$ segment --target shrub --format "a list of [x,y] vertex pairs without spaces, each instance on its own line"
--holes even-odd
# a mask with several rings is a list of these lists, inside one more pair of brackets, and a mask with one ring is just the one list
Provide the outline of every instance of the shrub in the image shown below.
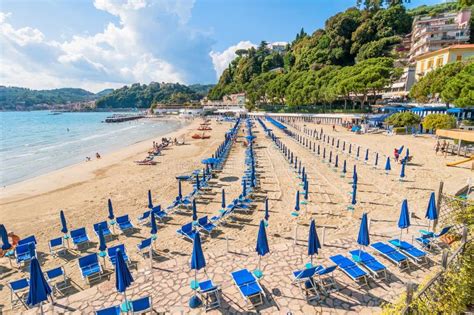
[[386,123],[395,127],[403,127],[407,126],[418,125],[421,121],[421,117],[411,112],[400,112],[402,113],[397,113],[390,116],[385,120]]
[[393,132],[396,134],[406,134],[406,128],[404,127],[395,127],[394,129],[393,127]]
[[455,117],[451,115],[441,114],[431,114],[426,116],[423,120],[423,124],[424,128],[429,129],[451,129],[456,127],[456,121]]

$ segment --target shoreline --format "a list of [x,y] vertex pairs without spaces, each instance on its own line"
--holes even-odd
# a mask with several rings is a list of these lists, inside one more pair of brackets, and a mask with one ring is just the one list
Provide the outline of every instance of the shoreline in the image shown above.
[[[84,161],[76,163],[30,178],[8,185],[2,186],[0,190],[0,205],[5,205],[13,202],[20,201],[26,198],[72,187],[92,179],[97,176],[101,169],[113,166],[113,165],[147,153],[152,146],[152,141],[156,141],[158,137],[169,137],[173,138],[186,133],[192,128],[194,120],[189,121],[187,125],[185,120],[182,120],[183,125],[174,131],[163,134],[158,134],[144,140],[141,140],[134,143],[118,149],[113,149],[109,152],[105,150],[106,153],[102,155],[100,160],[94,159],[88,162]],[[181,120],[179,117],[173,120]]]

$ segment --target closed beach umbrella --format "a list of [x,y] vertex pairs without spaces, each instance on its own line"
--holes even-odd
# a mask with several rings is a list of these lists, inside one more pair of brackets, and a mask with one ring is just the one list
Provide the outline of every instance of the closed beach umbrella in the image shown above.
[[259,257],[258,270],[257,268],[256,274],[257,272],[257,277],[260,277],[261,273],[261,257],[265,255],[270,252],[266,233],[264,221],[262,220],[261,220],[259,228],[258,236],[257,238],[256,251]]
[[389,174],[387,173],[391,170],[390,157],[387,157],[386,163],[385,166],[385,170],[387,174]]
[[408,208],[407,200],[405,198],[402,203],[400,215],[398,223],[398,227],[400,228],[400,239],[401,241],[402,234],[402,230],[404,229],[408,229],[410,225],[409,211]]
[[301,174],[301,169],[302,171],[301,164],[301,159],[299,162],[298,170],[298,174]]
[[300,209],[300,198],[299,191],[297,191],[296,194],[296,201],[294,210],[297,211],[301,210]]
[[340,141],[338,138],[336,148],[339,148]]
[[369,234],[367,217],[367,213],[363,213],[360,226],[359,231],[357,242],[359,245],[364,246],[368,246],[370,243],[370,238]]
[[196,200],[194,199],[193,198],[192,209],[192,218],[194,222],[197,222],[198,219],[197,214]]
[[30,263],[30,271],[29,290],[27,298],[26,304],[30,306],[34,306],[40,304],[40,311],[43,315],[42,302],[47,301],[49,295],[51,295],[52,291],[48,283],[45,278],[38,261],[36,257],[33,257]]
[[326,151],[325,146],[323,149],[323,159],[325,159]]
[[99,251],[104,253],[107,248],[105,237],[103,233],[103,229],[101,225],[99,225],[98,235],[99,239]]
[[375,158],[374,166],[376,167],[378,164],[378,153],[376,153]]
[[365,161],[368,161],[369,155],[369,149],[366,149],[365,157]]
[[123,293],[125,302],[125,307],[128,311],[128,304],[126,294],[126,289],[131,285],[134,280],[132,276],[124,259],[122,251],[119,248],[116,252],[115,273],[115,283],[117,291]]
[[351,154],[352,148],[352,144],[349,144],[349,148],[348,153]]
[[360,150],[360,146],[357,147],[356,157],[359,158]]
[[199,174],[196,174],[196,190],[198,190],[199,192],[200,188]]
[[403,151],[404,147],[404,146],[403,145],[397,150],[399,151],[397,151],[400,156]]
[[148,208],[152,209],[153,208],[153,204],[152,199],[151,190],[148,190]]
[[401,179],[405,177],[405,161],[403,161],[402,164],[400,175],[400,177]]
[[[191,258],[190,266],[191,270],[195,270],[195,274],[194,281],[192,286],[197,289],[199,285],[197,279],[197,271],[203,268],[205,268],[206,264],[205,258],[203,252],[201,244],[200,235],[197,231],[194,236],[193,243],[193,248]],[[194,308],[198,307],[203,303],[196,294],[189,300],[189,307]]]
[[224,209],[226,208],[225,190],[223,188],[222,191],[221,204],[221,208]]
[[182,187],[181,180],[178,180],[178,199],[181,200],[182,198]]
[[67,224],[65,216],[63,210],[61,210],[60,213],[61,228],[61,232],[64,234],[67,234],[68,232]]
[[115,218],[114,213],[114,212],[111,199],[109,197],[108,202],[108,210],[109,214],[108,217],[111,221],[112,220]]
[[268,223],[270,215],[269,216],[269,211],[268,198],[266,198],[265,201],[265,213],[264,218],[267,223]]
[[438,219],[438,213],[436,207],[435,197],[435,193],[433,191],[430,195],[430,197],[427,210],[425,216],[429,221],[428,232],[430,228],[430,221]]
[[329,156],[329,163],[333,162],[332,161],[332,151],[330,151]]
[[2,224],[0,224],[0,237],[2,241],[2,245],[1,249],[4,250],[8,250],[12,247],[10,243],[9,244],[8,234],[4,225]]
[[153,212],[151,212],[150,219],[151,229],[151,233],[152,235],[156,235],[157,233],[157,226],[155,217],[155,213]]
[[309,184],[307,180],[305,180],[304,185],[304,199],[307,200],[308,200],[309,194]]
[[406,153],[405,159],[408,160],[409,154],[409,148],[407,148]]
[[345,151],[345,144],[346,144],[344,140],[343,144],[342,151]]
[[317,150],[317,154],[320,155],[320,145],[318,144]]
[[334,165],[336,169],[338,166],[338,155],[336,155],[335,160],[335,165]]
[[311,266],[313,262],[313,255],[318,254],[318,249],[322,248],[321,247],[321,244],[320,244],[315,225],[315,220],[313,219],[312,218],[309,231],[308,244],[308,253],[311,257]]
[[354,184],[353,184],[352,188],[353,186],[352,197],[351,204],[354,205],[357,203],[356,197],[357,191],[357,186],[358,185]]
[[247,193],[246,188],[247,184],[246,186],[246,180],[243,180],[243,185],[242,183],[243,187],[242,196],[245,197],[246,197]]
[[344,159],[342,172],[344,175],[347,171],[347,167],[346,169],[347,166],[346,163],[346,159],[345,161]]

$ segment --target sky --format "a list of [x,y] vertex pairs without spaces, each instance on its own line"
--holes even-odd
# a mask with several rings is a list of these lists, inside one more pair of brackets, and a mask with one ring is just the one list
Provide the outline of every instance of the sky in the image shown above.
[[[0,0],[0,85],[28,87],[34,89],[47,89],[65,87],[79,87],[94,92],[107,88],[117,88],[127,84],[138,82],[147,84],[152,81],[159,82],[178,82],[186,84],[203,83],[215,83],[221,73],[235,56],[235,50],[256,45],[262,40],[269,42],[288,42],[293,40],[297,32],[303,27],[308,34],[323,26],[327,18],[354,5],[357,0]],[[442,0],[411,0],[407,7],[438,3]]]

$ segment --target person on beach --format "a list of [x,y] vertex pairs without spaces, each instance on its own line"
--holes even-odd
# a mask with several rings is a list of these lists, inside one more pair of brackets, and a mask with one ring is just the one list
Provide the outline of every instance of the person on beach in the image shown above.
[[336,127],[333,123],[333,125],[332,128],[334,133],[336,131]]
[[96,156],[96,158],[99,159],[101,159],[101,157],[99,153],[97,151]]
[[87,162],[91,161],[91,158],[87,156],[86,155],[85,161]]
[[394,150],[394,157],[396,162],[398,162],[399,158],[399,155],[398,150],[396,147]]
[[437,155],[440,149],[440,144],[439,140],[438,140],[435,147],[435,155]]

